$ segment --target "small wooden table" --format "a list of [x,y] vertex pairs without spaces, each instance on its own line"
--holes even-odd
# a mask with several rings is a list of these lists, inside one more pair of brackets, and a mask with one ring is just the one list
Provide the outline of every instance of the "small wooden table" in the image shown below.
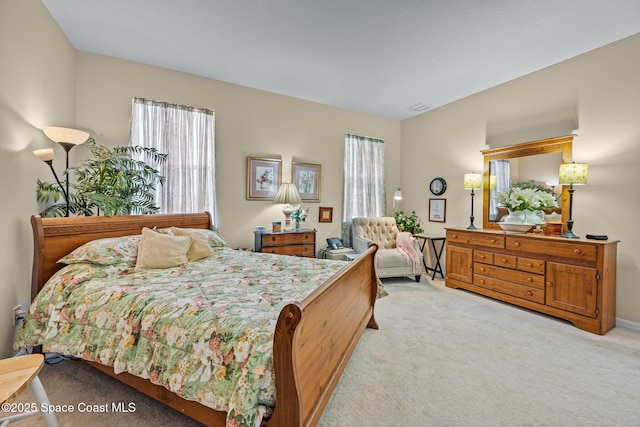
[[[442,236],[427,234],[414,234],[414,237],[420,240],[422,240],[421,249],[423,253],[423,262],[426,272],[433,271],[432,280],[435,279],[436,274],[440,274],[443,279],[444,275],[441,264],[441,257],[444,247],[445,247],[446,237]],[[424,251],[427,241],[431,241],[431,247],[433,251],[436,261],[435,266],[431,267],[427,266],[426,261],[424,255]],[[439,248],[436,247],[436,242],[442,242]]]
[[38,375],[44,365],[44,356],[41,354],[30,354],[32,355],[21,356],[0,360],[0,404],[3,404],[1,415],[11,414],[13,411],[10,404],[5,408],[5,402],[10,401],[28,386],[38,404],[33,404],[33,411],[29,412],[18,413],[0,418],[0,425],[4,426],[11,422],[16,421],[38,415],[42,415],[45,421],[46,427],[59,427],[54,412],[39,412],[44,406],[45,410],[50,404],[45,391],[38,377]]

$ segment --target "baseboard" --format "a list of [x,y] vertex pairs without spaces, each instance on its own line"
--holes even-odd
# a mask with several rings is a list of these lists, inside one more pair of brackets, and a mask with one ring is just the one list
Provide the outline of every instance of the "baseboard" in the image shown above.
[[619,318],[616,318],[616,326],[620,326],[633,330],[640,332],[640,323],[633,322]]

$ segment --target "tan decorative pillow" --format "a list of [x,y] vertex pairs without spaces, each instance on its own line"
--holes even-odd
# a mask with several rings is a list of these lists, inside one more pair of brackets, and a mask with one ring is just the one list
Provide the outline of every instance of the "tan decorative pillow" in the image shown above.
[[174,267],[186,264],[188,260],[187,253],[192,246],[193,238],[186,236],[171,236],[158,233],[148,228],[142,228],[142,239],[139,246],[137,260],[135,269],[157,269]]
[[189,261],[193,261],[208,257],[214,254],[213,250],[209,244],[206,236],[196,230],[171,227],[171,230],[175,236],[187,236],[193,238],[193,242],[191,247],[187,253],[187,257]]

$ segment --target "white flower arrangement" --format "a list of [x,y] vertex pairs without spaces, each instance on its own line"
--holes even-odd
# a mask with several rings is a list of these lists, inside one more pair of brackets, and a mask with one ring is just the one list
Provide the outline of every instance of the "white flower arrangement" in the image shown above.
[[512,187],[497,193],[494,197],[495,201],[511,211],[523,211],[521,210],[536,211],[559,206],[553,194],[549,192],[537,189],[527,188]]
[[306,218],[308,215],[309,208],[306,209],[308,210],[304,210],[300,208],[300,205],[296,205],[292,214],[291,217],[294,221],[299,222],[304,222]]

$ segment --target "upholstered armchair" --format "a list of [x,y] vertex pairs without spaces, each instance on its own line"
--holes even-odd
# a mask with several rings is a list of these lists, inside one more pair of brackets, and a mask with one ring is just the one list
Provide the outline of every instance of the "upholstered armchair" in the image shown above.
[[412,246],[417,256],[415,260],[398,249],[397,240],[399,232],[394,217],[362,217],[352,219],[352,247],[358,253],[363,253],[373,243],[379,246],[375,259],[375,270],[379,278],[413,276],[418,283],[423,270],[423,257],[418,240],[413,238]]

